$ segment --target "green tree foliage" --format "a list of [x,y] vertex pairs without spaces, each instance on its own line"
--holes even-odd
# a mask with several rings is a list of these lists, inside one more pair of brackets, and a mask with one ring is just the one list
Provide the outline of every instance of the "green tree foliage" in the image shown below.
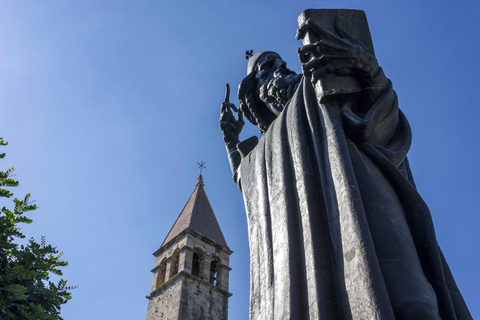
[[[67,262],[61,260],[62,253],[50,245],[46,244],[43,236],[39,244],[32,238],[25,244],[21,245],[16,243],[18,239],[22,239],[26,237],[20,230],[19,224],[25,223],[30,224],[33,220],[23,215],[38,208],[30,200],[30,193],[21,200],[13,198],[13,210],[4,206],[0,213],[0,319],[60,319],[60,307],[68,301],[71,297],[68,291],[74,288],[66,286],[67,281],[61,280],[57,283],[50,281],[50,274],[63,275],[59,267],[68,266]],[[11,198],[14,194],[8,189],[18,186],[19,182],[12,178],[13,168],[4,172],[0,170],[0,198]],[[8,145],[0,137],[0,146]],[[5,157],[4,152],[0,157]]]

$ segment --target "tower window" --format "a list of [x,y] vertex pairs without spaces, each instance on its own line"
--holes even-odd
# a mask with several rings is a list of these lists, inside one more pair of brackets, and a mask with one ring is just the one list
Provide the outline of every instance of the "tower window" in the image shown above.
[[165,281],[166,265],[166,259],[163,259],[159,266],[157,270],[157,280],[156,287],[158,287],[162,285]]
[[199,277],[200,275],[200,259],[199,255],[195,252],[193,255],[192,268],[192,275]]
[[178,249],[176,250],[175,250],[171,257],[170,275],[169,279],[178,273],[179,261],[179,253]]
[[212,261],[210,267],[210,283],[214,285],[217,285],[217,282],[218,268],[220,264],[218,259],[216,259]]

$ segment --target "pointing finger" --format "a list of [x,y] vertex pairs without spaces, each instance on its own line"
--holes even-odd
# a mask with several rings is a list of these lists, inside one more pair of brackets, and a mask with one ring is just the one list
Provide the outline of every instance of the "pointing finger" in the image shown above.
[[226,85],[226,89],[225,98],[224,102],[229,103],[230,89],[230,87],[228,83]]

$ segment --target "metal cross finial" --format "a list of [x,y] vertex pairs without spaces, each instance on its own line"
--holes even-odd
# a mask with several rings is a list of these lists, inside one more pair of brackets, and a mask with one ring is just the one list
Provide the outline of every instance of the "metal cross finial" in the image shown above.
[[246,57],[245,57],[247,60],[251,58],[253,55],[253,50],[247,50],[245,53]]
[[201,161],[199,164],[198,162],[196,163],[200,166],[198,167],[200,170],[200,175],[202,175],[202,169],[204,168],[206,169],[205,165],[204,167],[205,162]]

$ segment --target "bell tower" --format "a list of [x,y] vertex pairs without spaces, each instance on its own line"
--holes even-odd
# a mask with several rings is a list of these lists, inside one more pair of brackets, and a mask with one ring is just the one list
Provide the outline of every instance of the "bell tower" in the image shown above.
[[159,249],[154,253],[155,259],[155,264],[152,270],[153,278],[150,293],[147,297],[149,301],[146,320],[228,320],[228,299],[232,294],[228,292],[229,280],[229,256],[234,252],[229,249],[204,189],[203,179],[200,174],[194,190]]

